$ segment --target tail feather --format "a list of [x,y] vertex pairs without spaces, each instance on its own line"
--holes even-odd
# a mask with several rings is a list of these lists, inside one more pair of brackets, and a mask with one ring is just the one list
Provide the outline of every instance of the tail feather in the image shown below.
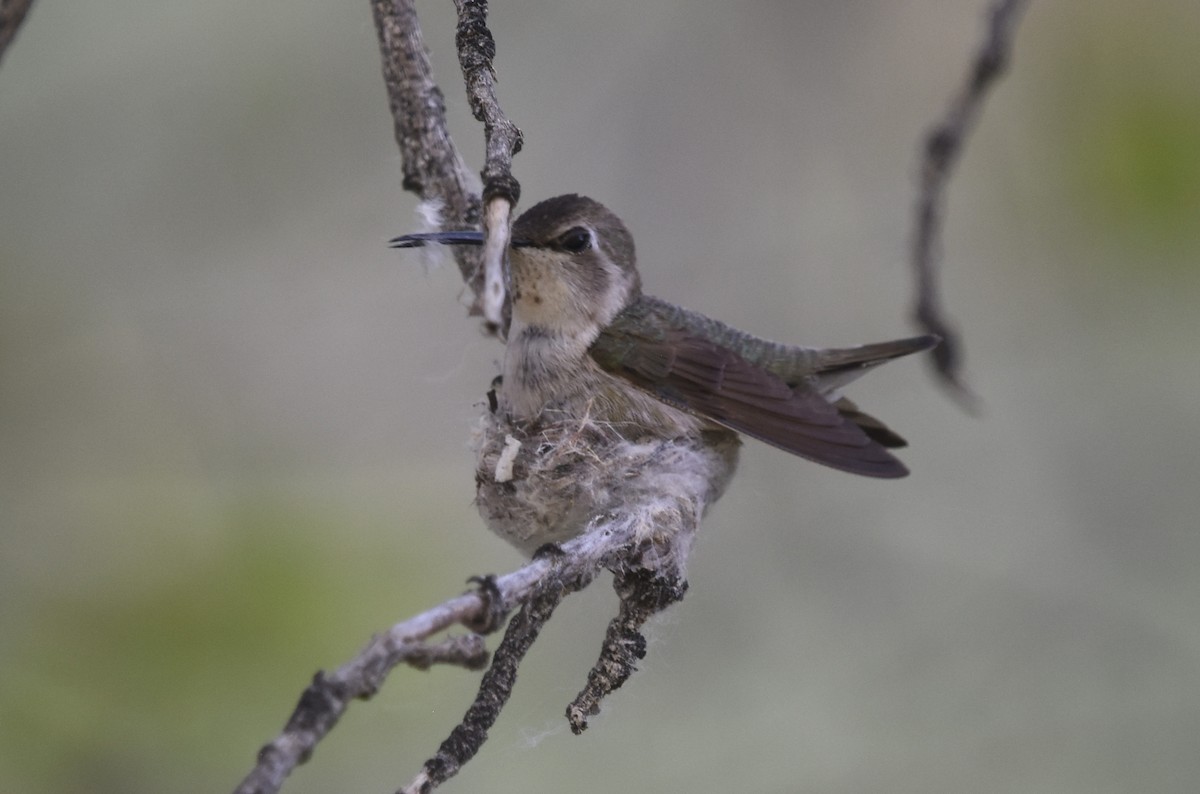
[[934,348],[940,341],[940,337],[933,335],[924,335],[902,339],[846,348],[822,350],[817,360],[815,371],[818,375],[839,373],[848,369],[869,368],[893,359]]
[[[875,367],[894,359],[933,348],[940,342],[940,338],[931,334],[903,339],[846,348],[820,350],[809,378],[815,379],[817,391],[836,400],[839,390]],[[789,385],[800,386],[800,380]]]

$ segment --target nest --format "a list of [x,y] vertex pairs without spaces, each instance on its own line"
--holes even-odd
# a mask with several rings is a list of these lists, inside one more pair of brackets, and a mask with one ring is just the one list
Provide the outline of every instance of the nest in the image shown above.
[[722,494],[734,471],[739,443],[735,435],[720,430],[677,438],[629,437],[626,429],[577,415],[558,419],[552,408],[530,423],[514,421],[501,410],[484,414],[476,430],[476,503],[482,517],[492,530],[528,554],[548,543],[560,543],[585,531],[593,521],[621,511],[637,511],[645,540],[655,540],[655,532],[678,532],[681,527],[695,528],[706,509]]

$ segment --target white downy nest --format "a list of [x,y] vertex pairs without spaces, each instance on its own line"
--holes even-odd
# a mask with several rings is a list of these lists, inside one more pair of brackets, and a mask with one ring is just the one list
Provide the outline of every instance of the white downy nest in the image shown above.
[[573,417],[556,422],[548,409],[537,422],[513,422],[500,411],[485,413],[475,431],[477,506],[489,528],[529,555],[546,543],[561,543],[608,519],[626,515],[635,519],[639,537],[668,553],[680,573],[702,514],[722,493],[735,469],[739,442],[729,436],[665,439],[649,437],[631,441],[604,423]]

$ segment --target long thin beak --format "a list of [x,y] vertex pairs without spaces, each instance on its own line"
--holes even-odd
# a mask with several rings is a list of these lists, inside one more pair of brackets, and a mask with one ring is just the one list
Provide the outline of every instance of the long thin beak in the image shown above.
[[[448,245],[482,245],[484,241],[484,233],[479,231],[464,230],[460,231],[449,231],[409,234],[396,237],[389,241],[389,248],[411,248],[422,247],[428,244],[433,243]],[[509,247],[526,247],[532,245],[531,241],[523,239],[512,239]]]
[[479,231],[442,231],[444,232],[418,233],[399,236],[389,241],[389,248],[410,248],[421,247],[431,243],[438,243],[448,245],[482,245],[484,241],[484,234]]

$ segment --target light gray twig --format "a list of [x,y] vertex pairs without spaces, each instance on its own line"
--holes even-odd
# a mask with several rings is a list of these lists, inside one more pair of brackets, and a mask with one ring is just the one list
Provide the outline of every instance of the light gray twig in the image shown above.
[[400,790],[399,794],[425,794],[457,773],[481,748],[486,741],[490,730],[512,693],[520,664],[557,607],[568,593],[586,587],[595,575],[595,571],[586,573],[569,583],[560,576],[549,576],[539,582],[508,626],[503,640],[497,649],[493,663],[482,679],[475,699],[460,722],[443,742],[434,756],[427,760],[414,780],[406,787]]
[[395,135],[402,157],[403,187],[438,209],[440,229],[484,228],[488,234],[484,249],[460,246],[453,251],[460,273],[474,296],[470,314],[484,316],[489,333],[505,334],[510,316],[503,271],[511,212],[520,197],[520,185],[511,173],[512,159],[522,146],[522,134],[501,109],[495,93],[495,42],[486,24],[487,0],[455,0],[458,13],[456,44],[469,102],[475,116],[485,127],[485,158],[482,199],[472,189],[473,178],[450,137],[446,123],[444,97],[434,81],[427,48],[418,21],[413,0],[371,0],[383,62],[383,75],[394,123]]
[[530,600],[531,594],[557,588],[565,594],[591,580],[597,572],[606,567],[618,567],[638,541],[638,530],[644,528],[643,515],[631,513],[597,522],[587,533],[562,545],[561,553],[539,557],[516,571],[494,579],[492,588],[465,593],[396,625],[372,640],[357,656],[332,673],[318,672],[303,694],[280,735],[258,752],[257,764],[236,789],[234,794],[271,794],[278,791],[289,774],[308,759],[318,743],[335,726],[353,700],[372,698],[394,667],[417,658],[428,659],[432,650],[423,640],[457,624],[474,625],[485,622],[495,606],[489,600],[495,598],[505,611]]
[[456,43],[469,101],[474,117],[485,126],[485,164],[482,171],[484,210],[483,216],[486,238],[483,253],[482,283],[472,282],[471,286],[479,297],[482,314],[492,330],[505,336],[511,317],[511,309],[507,297],[504,273],[511,213],[520,198],[520,185],[511,173],[513,156],[521,150],[524,136],[501,108],[495,93],[495,42],[486,24],[488,0],[455,0],[458,16]]
[[[429,54],[415,11],[415,0],[371,0],[382,60],[382,71],[394,125],[395,138],[402,157],[403,187],[434,208],[442,228],[459,229],[478,227],[481,222],[481,199],[471,187],[474,180],[449,134],[443,95],[433,78]],[[480,314],[479,299],[482,289],[481,251],[468,246],[455,246],[453,253],[461,275],[475,295],[474,314]]]

